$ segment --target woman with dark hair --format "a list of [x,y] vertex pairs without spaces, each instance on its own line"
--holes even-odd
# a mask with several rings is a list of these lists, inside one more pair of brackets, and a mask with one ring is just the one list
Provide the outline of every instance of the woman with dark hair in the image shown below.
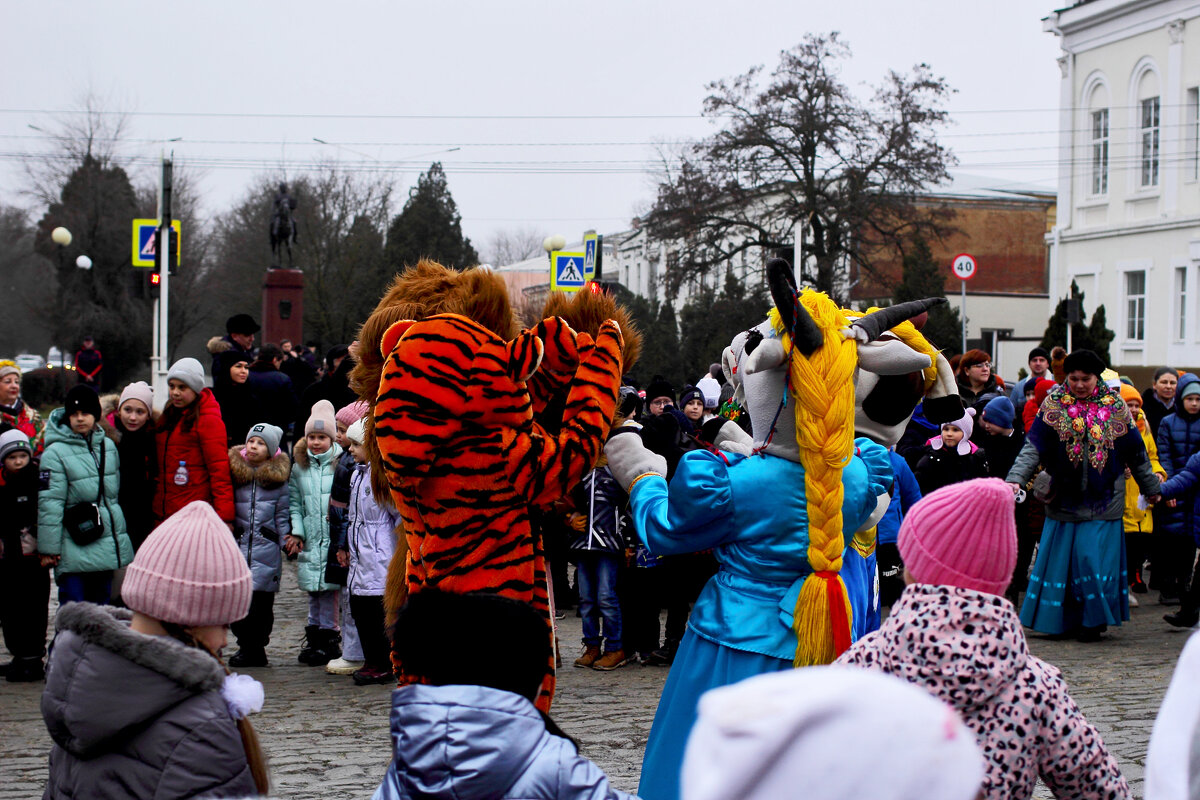
[[1175,404],[1179,374],[1174,368],[1163,366],[1155,370],[1153,384],[1142,392],[1143,403],[1142,409],[1150,426],[1153,437],[1157,437],[1159,424],[1163,418],[1175,411]]
[[1129,618],[1128,585],[1123,524],[1126,468],[1147,498],[1157,500],[1160,482],[1152,470],[1145,445],[1121,396],[1099,377],[1106,367],[1096,353],[1079,349],[1065,358],[1066,383],[1052,388],[1038,412],[1026,442],[1006,480],[1017,490],[1031,480],[1040,463],[1052,482],[1047,486],[1035,485],[1035,493],[1046,502],[1046,520],[1021,615],[1022,624],[1047,634],[1076,634],[1080,641],[1097,641],[1108,625],[1119,625]]
[[254,395],[249,386],[250,362],[249,357],[239,357],[235,355],[221,362],[221,369],[225,370],[225,375],[220,376],[220,381],[224,387],[218,399],[221,416],[225,424],[228,448],[243,443],[251,426],[265,417],[261,416]]
[[956,377],[960,397],[965,405],[976,409],[977,414],[981,413],[986,403],[1003,392],[1004,384],[992,371],[992,360],[990,354],[980,349],[971,349],[962,355],[957,368]]

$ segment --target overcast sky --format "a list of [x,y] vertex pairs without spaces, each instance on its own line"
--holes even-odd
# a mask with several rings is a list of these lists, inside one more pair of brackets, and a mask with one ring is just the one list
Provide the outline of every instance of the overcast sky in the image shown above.
[[1040,19],[1056,7],[1045,0],[875,0],[742,2],[626,0],[587,4],[575,2],[327,2],[68,2],[0,0],[0,201],[29,206],[18,156],[49,146],[45,136],[27,126],[53,130],[58,111],[77,109],[89,92],[109,110],[132,112],[124,153],[151,160],[171,137],[177,162],[198,167],[206,213],[218,214],[240,199],[255,176],[272,170],[295,175],[319,159],[336,159],[388,170],[400,189],[396,211],[419,172],[435,159],[443,161],[467,233],[482,252],[493,232],[523,226],[576,239],[585,228],[619,231],[654,197],[647,171],[657,142],[687,139],[712,130],[699,115],[707,81],[740,74],[756,63],[774,67],[780,50],[796,45],[807,32],[841,31],[854,52],[844,76],[853,87],[875,82],[887,71],[926,61],[956,89],[945,141],[960,158],[959,171],[1009,182],[1054,182],[1058,40],[1041,30]]

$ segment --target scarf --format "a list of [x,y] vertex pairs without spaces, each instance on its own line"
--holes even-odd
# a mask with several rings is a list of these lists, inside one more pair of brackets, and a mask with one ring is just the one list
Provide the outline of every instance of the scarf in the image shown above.
[[1132,420],[1129,410],[1119,395],[1102,382],[1098,382],[1096,390],[1088,399],[1078,399],[1062,385],[1055,386],[1048,394],[1040,413],[1046,425],[1055,431],[1064,447],[1066,456],[1072,465],[1078,467],[1086,463],[1098,472],[1102,472],[1116,440],[1129,431]]

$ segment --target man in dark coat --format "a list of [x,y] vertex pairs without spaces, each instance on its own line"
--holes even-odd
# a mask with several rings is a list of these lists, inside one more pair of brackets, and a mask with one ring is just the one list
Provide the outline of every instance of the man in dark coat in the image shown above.
[[329,349],[325,357],[323,378],[303,389],[296,418],[297,428],[302,430],[315,404],[321,400],[327,400],[338,410],[358,400],[358,396],[349,386],[349,372],[354,368],[354,360],[348,356],[348,347],[344,345],[337,345]]
[[74,364],[80,383],[98,391],[101,385],[101,375],[103,367],[103,356],[95,346],[93,336],[87,335],[82,338],[82,347],[75,355]]
[[257,412],[260,417],[256,422],[266,422],[280,428],[285,432],[283,442],[288,442],[287,431],[296,414],[297,402],[290,378],[279,369],[283,362],[283,354],[278,345],[266,344],[260,348],[258,358],[249,368],[250,372],[248,384],[254,397]]

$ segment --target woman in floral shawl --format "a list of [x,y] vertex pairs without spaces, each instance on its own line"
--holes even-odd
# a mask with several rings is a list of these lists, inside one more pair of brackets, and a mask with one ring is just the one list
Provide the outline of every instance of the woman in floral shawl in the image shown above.
[[1039,462],[1053,480],[1046,493],[1046,518],[1038,553],[1021,613],[1022,624],[1048,634],[1074,634],[1082,641],[1097,641],[1108,625],[1119,625],[1129,618],[1123,523],[1125,468],[1129,469],[1143,495],[1157,501],[1160,483],[1153,473],[1143,440],[1121,396],[1099,379],[1106,366],[1094,352],[1078,349],[1065,359],[1066,381],[1049,392],[1037,415],[1024,446],[1006,480],[1016,487],[1023,486],[1032,478]]
[[12,361],[3,359],[0,363],[0,420],[20,430],[29,437],[34,457],[39,458],[43,449],[44,423],[37,411],[27,406],[21,398],[21,369]]

